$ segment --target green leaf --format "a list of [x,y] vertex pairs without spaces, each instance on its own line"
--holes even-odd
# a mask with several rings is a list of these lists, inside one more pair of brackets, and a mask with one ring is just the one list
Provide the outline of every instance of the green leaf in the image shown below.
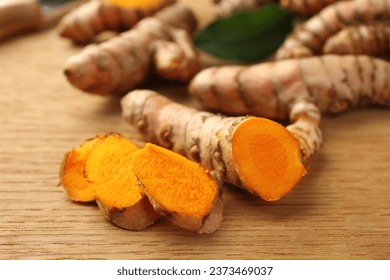
[[277,5],[272,4],[263,6],[260,10],[240,13],[227,18],[218,19],[194,35],[194,45],[199,49],[219,58],[231,60],[239,60],[247,62],[254,62],[263,60],[273,54],[283,42],[287,35],[292,30],[293,14]]

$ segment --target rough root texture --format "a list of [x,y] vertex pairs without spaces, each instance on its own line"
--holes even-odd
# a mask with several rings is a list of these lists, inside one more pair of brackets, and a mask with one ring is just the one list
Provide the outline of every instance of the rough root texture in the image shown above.
[[134,164],[134,172],[142,189],[144,190],[156,211],[165,216],[175,224],[188,230],[200,233],[211,233],[217,230],[221,225],[223,214],[223,206],[221,192],[221,186],[217,184],[215,180],[210,173],[195,163],[171,151],[152,144],[146,144],[145,148],[135,153],[133,158]]
[[226,17],[239,12],[255,10],[266,4],[275,3],[279,3],[283,7],[295,13],[302,15],[313,15],[317,13],[322,9],[328,5],[341,0],[282,0],[222,0],[218,1],[214,0],[214,2],[218,3],[218,10],[217,10],[219,17]]
[[359,24],[369,24],[379,20],[386,20],[390,19],[390,5],[388,0],[357,0],[353,1],[341,1],[328,6],[312,17],[304,23],[296,27],[293,33],[287,38],[279,49],[276,54],[276,59],[283,59],[312,56],[321,53],[326,42],[329,38],[348,26]]
[[300,143],[290,132],[279,124],[268,119],[249,117],[225,117],[207,112],[198,111],[173,102],[153,91],[141,90],[136,90],[131,92],[122,99],[122,107],[124,118],[144,135],[144,140],[156,143],[179,153],[194,161],[199,162],[204,168],[215,171],[226,182],[243,188],[267,200],[277,200],[290,191],[306,172],[302,159]]
[[325,44],[323,49],[323,53],[344,54],[365,54],[375,56],[385,55],[390,53],[390,26],[378,23],[376,24],[352,26],[344,29],[328,39]]
[[64,68],[64,73],[70,83],[81,90],[92,93],[104,95],[118,93],[125,93],[147,79],[153,70],[163,77],[179,80],[190,80],[200,69],[199,58],[193,47],[190,35],[195,29],[197,24],[195,16],[191,10],[181,5],[177,4],[162,9],[152,17],[145,18],[137,23],[132,29],[98,45],[89,45],[78,54],[69,58]]
[[114,31],[121,32],[132,28],[137,22],[146,17],[151,16],[161,9],[174,3],[176,0],[150,0],[146,1],[136,0],[90,0],[63,17],[59,23],[58,27],[58,31],[61,36],[68,38],[77,43],[91,43],[97,35],[104,31]]
[[208,68],[197,74],[191,82],[189,90],[203,105],[210,109],[221,111],[225,113],[241,115],[250,114],[275,119],[287,119],[294,105],[304,99],[316,105],[321,112],[338,113],[353,107],[368,105],[390,106],[390,83],[388,78],[390,73],[390,62],[362,55],[324,55],[316,57],[293,59],[258,64],[250,66],[225,66]]

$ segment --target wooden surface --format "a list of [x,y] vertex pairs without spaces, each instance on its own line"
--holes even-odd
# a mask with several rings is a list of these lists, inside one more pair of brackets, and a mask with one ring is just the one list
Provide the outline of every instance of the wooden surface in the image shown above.
[[[326,117],[322,126],[325,138],[325,144],[322,150],[310,163],[309,173],[292,192],[276,203],[266,203],[234,187],[226,186],[224,190],[225,210],[224,221],[219,231],[209,236],[201,236],[178,229],[166,221],[162,221],[144,231],[133,232],[120,229],[106,222],[95,205],[84,205],[70,202],[62,189],[57,187],[59,166],[64,153],[84,140],[102,132],[116,131],[132,138],[139,139],[133,130],[122,120],[119,103],[120,97],[98,97],[83,93],[69,85],[61,71],[65,59],[80,50],[67,41],[58,37],[54,29],[28,34],[0,43],[0,226],[0,259],[390,259],[390,110],[372,108],[356,110],[334,117]],[[197,106],[186,94],[185,87],[155,79],[144,86],[159,89],[174,99]],[[212,15],[206,3],[211,1],[184,1],[202,15],[202,24]]]

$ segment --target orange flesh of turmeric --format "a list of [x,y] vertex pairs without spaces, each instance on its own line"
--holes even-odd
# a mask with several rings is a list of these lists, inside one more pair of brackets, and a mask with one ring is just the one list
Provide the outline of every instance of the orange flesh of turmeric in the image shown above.
[[106,205],[119,208],[123,208],[131,206],[140,201],[144,196],[143,191],[136,185],[136,178],[132,170],[131,163],[133,153],[139,149],[136,145],[117,134],[111,134],[96,144],[90,154],[86,162],[85,169],[85,175],[92,185],[95,193],[96,199]]
[[87,160],[95,144],[100,140],[99,136],[93,139],[88,140],[81,145],[78,149],[73,149],[67,154],[62,166],[61,175],[61,180],[60,184],[63,186],[66,191],[69,198],[75,201],[86,202],[90,202],[95,200],[95,195],[90,183],[86,179],[83,172],[86,160]]
[[147,9],[151,7],[154,7],[158,5],[163,1],[160,0],[105,0],[105,2],[119,7],[128,8],[134,8]]
[[193,162],[176,153],[152,144],[146,144],[145,148],[135,153],[133,159],[134,172],[142,184],[149,199],[156,201],[170,212],[198,217],[206,216],[210,211],[218,192],[218,187],[209,172]]
[[268,119],[260,118],[252,118],[239,125],[233,134],[232,143],[232,148],[233,158],[238,167],[238,173],[243,181],[253,192],[257,194],[265,200],[272,201],[277,200],[292,189],[302,176],[306,175],[306,170],[302,162],[299,142],[292,134],[281,125]]

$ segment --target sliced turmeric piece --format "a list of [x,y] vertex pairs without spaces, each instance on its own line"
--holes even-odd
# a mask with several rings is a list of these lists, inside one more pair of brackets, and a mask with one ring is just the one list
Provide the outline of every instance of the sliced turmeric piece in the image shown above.
[[133,153],[139,149],[136,145],[124,138],[118,134],[110,134],[106,135],[100,135],[93,139],[87,141],[78,149],[74,149],[69,153],[66,156],[60,172],[61,181],[60,183],[66,191],[70,199],[83,202],[96,201],[104,216],[111,222],[122,228],[133,230],[140,230],[145,228],[154,223],[159,216],[154,210],[144,193],[138,186],[130,164]]
[[132,169],[131,163],[134,152],[139,149],[135,144],[117,134],[110,134],[95,145],[88,158],[85,165],[85,172],[87,180],[92,184],[98,205],[104,215],[108,220],[122,228],[137,230],[143,229],[154,223],[159,216],[154,210],[144,193],[137,184],[137,181]]
[[200,233],[211,233],[215,231],[219,228],[222,221],[223,207],[220,187],[215,179],[209,172],[193,162],[178,154],[158,146],[151,144],[146,144],[145,148],[134,153],[133,158],[133,169],[136,176],[141,187],[145,192],[157,212],[165,216],[176,225],[188,230]]
[[74,201],[85,202],[90,202],[95,201],[95,194],[91,185],[89,181],[85,179],[84,170],[85,163],[93,147],[101,138],[101,136],[96,136],[98,137],[85,141],[78,149],[73,149],[66,154],[61,165],[60,170],[60,180],[59,185],[64,188],[69,198]]
[[[142,133],[146,141],[153,142],[182,154],[188,158],[199,163],[206,169],[215,171],[223,181],[243,188],[269,201],[277,200],[290,191],[307,172],[303,163],[305,154],[298,138],[285,128],[273,121],[261,118],[249,117],[226,117],[207,112],[198,111],[176,103],[152,91],[146,90],[136,90],[131,92],[122,99],[122,109],[124,118]],[[303,141],[307,139],[307,134],[301,134]]]

